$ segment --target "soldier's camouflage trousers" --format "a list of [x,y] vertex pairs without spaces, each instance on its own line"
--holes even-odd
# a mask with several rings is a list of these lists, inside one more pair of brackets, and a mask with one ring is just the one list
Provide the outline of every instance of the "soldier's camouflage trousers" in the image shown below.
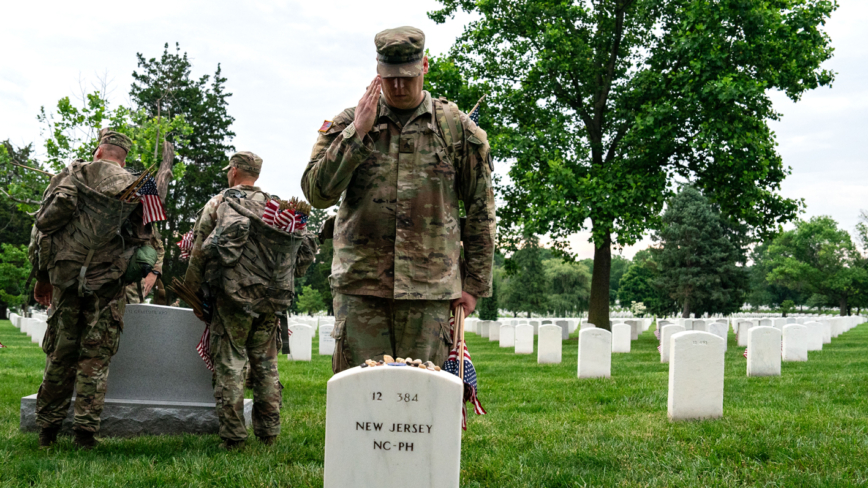
[[64,290],[54,287],[52,301],[52,313],[48,320],[42,347],[47,356],[44,378],[37,395],[36,410],[36,424],[41,427],[60,426],[67,415],[73,391],[76,395],[73,429],[98,433],[100,425],[100,417],[104,404],[110,360],[118,350],[120,335],[123,327],[124,299],[124,288],[118,283],[103,286],[92,295],[80,298],[75,284]]
[[214,391],[219,422],[219,434],[222,439],[237,441],[246,439],[247,435],[243,410],[245,378],[243,370],[248,360],[254,397],[253,416],[254,433],[259,437],[277,436],[280,431],[280,415],[282,387],[279,381],[277,362],[279,331],[275,314],[261,314],[256,318],[224,297],[218,296],[211,326],[211,353],[214,366]]
[[334,373],[359,365],[367,359],[380,360],[386,354],[396,357],[429,360],[441,366],[447,358],[452,342],[449,323],[451,300],[396,300],[370,296],[334,293],[334,306],[336,320],[332,335],[336,340],[332,364]]

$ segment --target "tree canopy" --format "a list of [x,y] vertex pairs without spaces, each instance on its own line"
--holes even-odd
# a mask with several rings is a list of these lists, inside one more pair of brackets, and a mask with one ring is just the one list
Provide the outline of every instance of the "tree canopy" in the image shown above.
[[848,315],[851,301],[862,297],[868,290],[868,275],[864,259],[859,253],[848,232],[838,228],[838,224],[830,216],[820,216],[809,219],[797,221],[794,229],[782,233],[768,247],[764,258],[768,260],[769,272],[766,279],[771,283],[782,285],[800,292],[821,295],[839,306],[841,315]]
[[440,24],[460,10],[474,14],[448,55],[469,85],[485,85],[493,126],[490,135],[494,157],[512,163],[509,174],[513,184],[499,188],[507,204],[499,209],[501,233],[550,233],[558,250],[568,250],[568,236],[589,226],[596,249],[591,292],[591,321],[608,329],[611,245],[633,245],[647,229],[655,227],[675,176],[691,181],[726,213],[761,236],[775,232],[779,224],[793,219],[801,203],[775,193],[789,172],[778,155],[769,122],[778,119],[768,94],[777,89],[796,102],[806,90],[831,84],[834,74],[820,65],[832,56],[831,40],[820,28],[838,4],[830,0],[746,0],[717,2],[690,0],[605,0],[594,2],[523,0],[440,0],[444,8],[428,14]]

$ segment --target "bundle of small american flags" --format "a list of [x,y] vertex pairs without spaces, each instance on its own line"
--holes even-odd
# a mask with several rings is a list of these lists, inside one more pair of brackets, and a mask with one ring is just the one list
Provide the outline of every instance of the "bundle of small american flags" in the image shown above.
[[276,199],[269,200],[266,205],[262,218],[265,223],[286,232],[300,231],[306,227],[310,210],[310,205],[293,197],[290,201],[284,201]]
[[190,230],[182,236],[182,239],[176,243],[180,249],[181,253],[179,257],[181,260],[185,260],[189,259],[193,246],[193,230]]
[[[478,391],[477,376],[468,350],[465,342],[464,349],[464,402],[462,405],[462,429],[466,431],[467,427],[466,418],[467,420],[466,402],[470,401],[474,405],[474,410],[477,415],[484,415],[487,413],[482,406],[478,396]],[[462,341],[458,341],[454,346],[443,366],[443,370],[460,377],[458,357],[459,355],[459,347]],[[451,322],[454,328],[454,318]]]

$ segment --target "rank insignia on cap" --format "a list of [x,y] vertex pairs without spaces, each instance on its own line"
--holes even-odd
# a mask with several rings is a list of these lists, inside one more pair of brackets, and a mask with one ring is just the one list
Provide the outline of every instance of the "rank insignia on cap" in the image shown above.
[[324,133],[330,129],[333,124],[333,121],[327,120],[326,119],[320,129],[318,129],[318,132]]

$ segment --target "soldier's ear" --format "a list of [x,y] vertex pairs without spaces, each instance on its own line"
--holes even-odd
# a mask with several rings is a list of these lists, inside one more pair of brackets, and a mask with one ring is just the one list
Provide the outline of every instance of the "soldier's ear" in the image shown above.
[[427,55],[423,57],[423,66],[422,75],[424,75],[428,73],[429,69],[429,63]]

